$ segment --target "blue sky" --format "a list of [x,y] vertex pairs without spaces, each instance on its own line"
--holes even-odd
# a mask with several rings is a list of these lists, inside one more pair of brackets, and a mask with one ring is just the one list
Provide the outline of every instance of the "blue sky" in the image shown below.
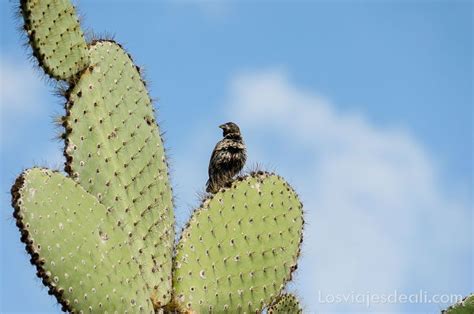
[[[438,312],[444,304],[376,304],[369,308],[355,302],[329,304],[322,302],[318,295],[354,293],[367,294],[416,293],[421,289],[429,295],[449,293],[466,295],[474,290],[473,255],[473,3],[469,1],[263,1],[251,3],[246,1],[222,2],[86,1],[76,1],[83,16],[82,26],[99,34],[113,34],[145,69],[153,97],[158,98],[158,119],[166,132],[166,144],[169,149],[177,201],[176,216],[182,224],[197,201],[196,193],[203,189],[209,155],[220,134],[217,125],[230,119],[240,124],[249,149],[249,164],[258,162],[286,177],[300,193],[306,208],[308,225],[299,270],[290,289],[298,293],[307,312],[341,313],[388,312]],[[59,312],[59,308],[36,277],[25,253],[11,215],[9,188],[22,169],[36,165],[62,168],[61,144],[53,140],[56,130],[52,123],[53,117],[62,113],[62,100],[52,95],[53,87],[28,60],[29,50],[22,47],[12,10],[13,2],[3,1],[0,6],[1,185],[1,312]]]

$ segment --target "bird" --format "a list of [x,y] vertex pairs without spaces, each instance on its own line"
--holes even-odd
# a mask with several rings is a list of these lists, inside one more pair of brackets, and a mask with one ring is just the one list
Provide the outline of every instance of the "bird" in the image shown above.
[[245,164],[247,158],[246,147],[240,132],[240,128],[234,122],[228,122],[219,126],[223,131],[223,139],[217,143],[211,155],[208,171],[209,178],[206,185],[207,185],[206,192],[215,194],[220,188],[224,187],[230,183],[235,175],[241,171]]

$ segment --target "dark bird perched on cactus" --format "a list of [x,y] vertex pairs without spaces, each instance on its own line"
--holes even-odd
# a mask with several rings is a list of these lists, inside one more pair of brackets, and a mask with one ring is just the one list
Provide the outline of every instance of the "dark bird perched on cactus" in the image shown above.
[[208,170],[209,178],[207,182],[207,187],[206,191],[212,193],[216,193],[220,188],[225,186],[232,181],[232,178],[241,171],[246,161],[246,148],[241,135],[239,127],[234,122],[229,122],[219,126],[223,131],[224,138],[216,144],[211,156]]

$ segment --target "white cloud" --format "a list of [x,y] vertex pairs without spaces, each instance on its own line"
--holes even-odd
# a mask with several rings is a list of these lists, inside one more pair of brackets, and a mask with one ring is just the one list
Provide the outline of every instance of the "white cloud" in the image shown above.
[[[258,158],[275,165],[279,172],[296,185],[305,205],[307,223],[303,254],[297,283],[298,289],[309,311],[327,312],[336,311],[368,311],[363,304],[320,304],[318,294],[362,293],[387,294],[396,290],[410,292],[426,289],[428,294],[453,292],[457,288],[469,286],[471,256],[468,252],[472,249],[471,224],[467,202],[459,201],[448,195],[438,180],[435,166],[426,152],[413,136],[403,130],[379,128],[371,123],[361,115],[339,111],[327,100],[317,95],[294,86],[281,70],[237,75],[232,83],[228,102],[229,116],[241,125],[248,145],[250,158],[258,151]],[[403,311],[400,304],[384,304],[371,307],[377,312],[388,311]],[[436,311],[440,307],[433,305],[429,310]]]
[[[421,144],[404,129],[381,128],[368,121],[362,114],[344,112],[322,97],[293,85],[282,70],[237,75],[231,82],[225,107],[227,118],[217,120],[201,121],[192,126],[194,136],[179,145],[182,149],[174,152],[176,184],[175,195],[179,195],[177,212],[179,221],[184,222],[184,215],[195,203],[195,192],[204,187],[209,154],[220,137],[217,125],[225,120],[235,121],[241,126],[248,148],[249,158],[248,165],[258,162],[275,169],[293,184],[305,204],[307,226],[305,232],[303,252],[295,282],[291,287],[297,290],[308,312],[326,313],[345,312],[367,312],[365,305],[351,303],[341,304],[322,304],[318,295],[352,293],[373,294],[416,293],[422,288],[429,295],[444,293],[467,294],[472,287],[472,224],[469,201],[446,188],[450,186],[437,176],[436,165]],[[390,312],[409,313],[403,304],[378,304],[369,309],[377,313]],[[424,312],[438,312],[444,305],[422,305],[418,310]]]

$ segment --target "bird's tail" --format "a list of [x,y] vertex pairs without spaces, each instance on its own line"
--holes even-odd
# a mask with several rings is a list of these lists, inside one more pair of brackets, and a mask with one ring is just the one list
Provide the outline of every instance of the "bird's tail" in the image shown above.
[[209,179],[206,184],[206,192],[214,194],[218,192],[219,191],[221,187],[218,182],[219,181]]
[[214,187],[213,187],[214,185],[210,179],[206,182],[206,192],[211,193],[215,193],[214,191]]

